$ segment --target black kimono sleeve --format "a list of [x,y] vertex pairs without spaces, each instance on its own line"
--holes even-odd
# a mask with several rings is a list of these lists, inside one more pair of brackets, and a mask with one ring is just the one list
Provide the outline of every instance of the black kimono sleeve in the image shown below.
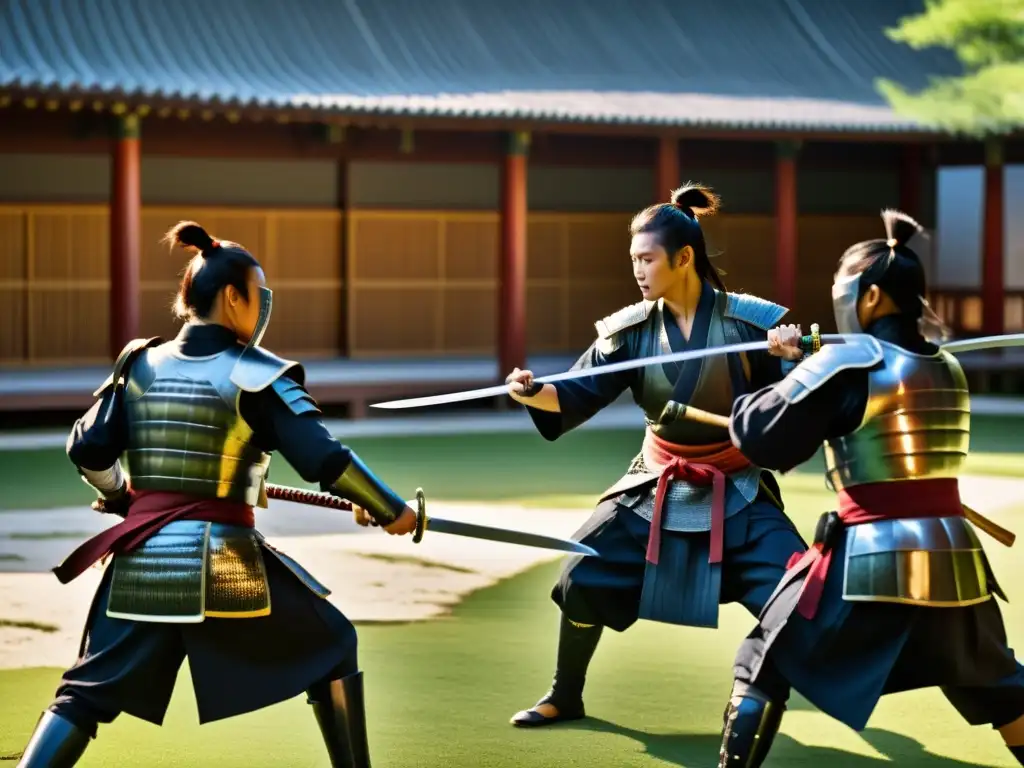
[[284,376],[283,386],[267,388],[255,393],[243,393],[240,405],[241,415],[254,430],[256,441],[265,452],[277,451],[306,482],[328,485],[340,476],[351,461],[352,451],[332,436],[323,421],[319,409],[312,405],[312,398],[307,399],[311,407],[295,409],[284,401],[279,392],[286,389],[294,393],[305,392],[300,383]]
[[258,433],[264,450],[277,450],[307,482],[317,482],[322,490],[345,499],[366,510],[379,525],[386,526],[396,521],[407,508],[406,501],[377,477],[357,454],[330,435],[314,400],[300,383],[294,379],[283,377],[270,387],[245,399],[243,403],[243,416]]
[[754,464],[766,469],[786,472],[811,458],[825,440],[851,433],[860,424],[867,402],[867,372],[862,369],[848,369],[838,373],[796,403],[788,403],[773,385],[740,397],[734,402],[730,423],[730,434],[733,444]]
[[101,472],[109,469],[115,465],[127,446],[127,427],[123,411],[120,390],[109,386],[88,411],[74,423],[66,443],[66,453],[73,464],[80,470],[88,470],[94,472]]
[[[628,388],[635,383],[637,370],[633,369],[553,383],[558,395],[559,412],[555,413],[528,407],[526,408],[539,432],[547,440],[552,441],[584,423],[605,407],[611,404]],[[601,348],[606,342],[599,339],[580,357],[570,370],[581,370],[623,361],[630,359],[629,345],[624,343],[608,353],[603,352]]]

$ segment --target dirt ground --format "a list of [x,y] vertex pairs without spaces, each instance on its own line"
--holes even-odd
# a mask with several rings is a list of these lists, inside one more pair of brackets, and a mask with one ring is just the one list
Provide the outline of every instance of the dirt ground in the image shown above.
[[[441,616],[466,595],[537,565],[563,556],[558,552],[428,532],[420,544],[413,544],[410,537],[389,536],[378,529],[360,529],[352,523],[348,514],[274,501],[273,509],[257,512],[257,524],[273,545],[294,557],[334,592],[329,599],[353,621],[415,621]],[[69,585],[61,585],[49,570],[87,537],[116,521],[86,509],[71,508],[43,511],[0,513],[0,668],[68,665],[76,657],[83,624],[103,568],[93,567]],[[569,538],[590,512],[462,504],[433,505],[430,515]]]
[[[272,543],[298,560],[334,592],[329,599],[356,622],[425,620],[443,615],[467,594],[517,574],[537,564],[562,557],[561,553],[429,532],[418,546],[408,537],[391,537],[376,529],[359,529],[348,514],[274,501],[272,509],[258,511],[257,524]],[[61,585],[49,570],[86,538],[116,521],[83,508],[0,513],[0,668],[69,665],[77,654],[82,625],[102,570],[94,567],[69,585]],[[432,505],[430,515],[569,538],[588,516],[590,511],[524,508],[514,506],[447,503]],[[1018,503],[1024,496],[1024,480],[968,476],[960,480],[963,501],[982,512]],[[999,546],[986,539],[985,546]]]

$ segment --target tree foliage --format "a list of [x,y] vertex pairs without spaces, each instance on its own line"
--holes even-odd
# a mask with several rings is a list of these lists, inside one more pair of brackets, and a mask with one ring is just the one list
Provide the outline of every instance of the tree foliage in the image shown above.
[[952,49],[964,67],[964,75],[957,77],[935,77],[926,89],[912,94],[895,82],[881,79],[877,85],[895,111],[908,117],[954,131],[977,135],[1006,133],[1024,125],[1024,0],[926,0],[924,13],[902,19],[897,27],[885,31],[889,38],[918,50],[935,46]]

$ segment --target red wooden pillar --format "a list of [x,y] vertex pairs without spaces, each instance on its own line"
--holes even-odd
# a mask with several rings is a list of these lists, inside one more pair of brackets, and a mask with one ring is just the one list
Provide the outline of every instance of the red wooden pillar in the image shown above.
[[986,146],[986,155],[983,212],[982,285],[982,331],[986,334],[1000,334],[1004,332],[1004,164],[1002,143],[997,140],[990,140]]
[[525,324],[526,304],[527,232],[527,165],[529,133],[517,132],[510,135],[502,171],[501,222],[501,249],[498,315],[500,376],[504,377],[516,367],[523,368],[526,364],[526,329]]
[[796,297],[798,229],[797,178],[796,162],[799,146],[798,142],[787,141],[778,143],[777,149],[775,183],[776,255],[776,274],[775,299],[779,304],[792,308]]
[[656,185],[653,203],[662,203],[669,202],[671,192],[680,186],[680,168],[679,141],[676,137],[662,136],[659,141],[657,160],[655,171],[655,181]]
[[118,118],[112,161],[112,190],[110,202],[110,286],[109,304],[111,357],[115,358],[127,343],[139,336],[140,318],[140,259],[139,255],[141,220],[140,120],[136,114],[128,114]]
[[921,145],[908,145],[902,148],[902,164],[900,176],[899,199],[900,210],[917,219],[921,216],[920,206],[922,198],[921,186],[923,171],[923,154]]

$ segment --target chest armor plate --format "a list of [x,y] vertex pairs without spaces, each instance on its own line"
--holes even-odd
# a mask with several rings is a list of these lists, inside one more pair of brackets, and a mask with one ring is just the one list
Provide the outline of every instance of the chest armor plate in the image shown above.
[[242,348],[236,347],[208,357],[187,358],[178,354],[174,342],[146,351],[132,366],[127,379],[125,404],[129,439],[124,461],[134,489],[185,493],[208,498],[228,499],[256,506],[266,506],[264,482],[271,457],[252,443],[253,431],[238,412],[239,389],[229,378]]
[[[644,412],[646,421],[656,435],[671,442],[687,445],[705,445],[729,440],[728,430],[685,419],[678,419],[665,424],[658,423],[667,402],[672,400],[676,381],[665,372],[666,365],[648,365],[641,370],[634,399]],[[713,413],[728,415],[732,410],[733,392],[727,357],[722,354],[700,360],[668,365],[679,375],[696,375],[696,382],[692,396],[686,404]],[[639,336],[637,358],[672,353],[665,324],[665,314],[659,306],[654,309]],[[725,344],[724,319],[717,302],[709,326],[706,348]]]
[[941,352],[932,356],[916,355],[881,341],[884,365],[869,372],[868,402],[862,423],[856,431],[844,437],[826,442],[825,451],[828,476],[836,491],[856,485],[886,481],[949,478],[958,477],[968,452],[970,421],[969,394],[964,374],[959,364],[949,353]]

